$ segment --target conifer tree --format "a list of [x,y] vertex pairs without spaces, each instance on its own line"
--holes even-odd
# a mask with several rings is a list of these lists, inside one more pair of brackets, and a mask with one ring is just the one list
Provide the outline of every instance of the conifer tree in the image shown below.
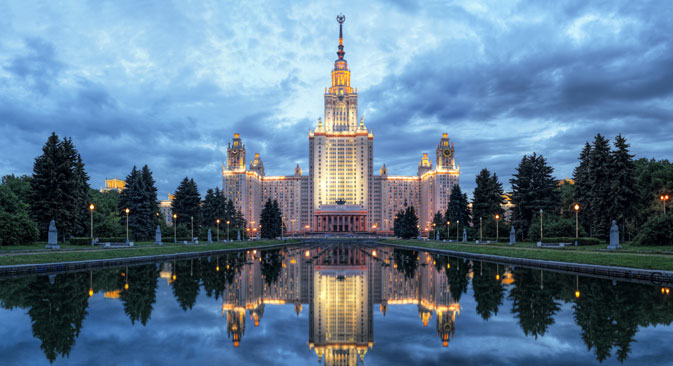
[[512,185],[512,202],[515,206],[513,209],[512,222],[515,227],[517,232],[523,235],[527,233],[533,219],[538,218],[540,209],[548,213],[555,212],[558,208],[560,197],[560,192],[558,188],[558,181],[552,176],[553,168],[547,165],[546,160],[543,156],[534,153],[530,156],[524,155],[518,167],[513,179],[509,180]]
[[83,163],[71,140],[67,138],[61,142],[56,134],[52,133],[43,147],[43,154],[35,159],[29,197],[32,215],[38,226],[41,238],[46,236],[50,221],[54,218],[61,240],[65,240],[67,236],[88,231],[87,205],[88,199],[88,177],[85,171]]
[[216,221],[219,217],[217,213],[217,204],[218,198],[215,194],[215,191],[212,189],[208,189],[204,198],[202,209],[202,213],[203,221],[205,227],[213,227],[216,225]]
[[604,239],[608,237],[611,221],[609,214],[612,205],[611,188],[611,181],[613,177],[612,164],[612,159],[608,140],[598,133],[595,137],[589,159],[588,170],[589,174],[588,178],[589,188],[587,192],[587,212],[590,217],[590,235],[596,237]]
[[461,189],[459,185],[454,185],[451,192],[450,197],[449,203],[445,215],[445,221],[450,221],[452,226],[458,221],[464,225],[469,225],[471,221],[470,218],[470,211],[468,205],[468,199],[466,194],[462,193]]
[[156,184],[151,171],[147,165],[144,165],[142,169],[141,175],[144,185],[145,190],[144,194],[145,198],[145,203],[147,207],[147,211],[152,213],[150,223],[151,221],[151,227],[147,227],[150,233],[150,238],[155,234],[156,226],[159,222],[159,215],[156,214],[159,213],[159,203],[157,195],[158,189],[156,188]]
[[201,201],[197,186],[193,179],[185,177],[178,187],[174,195],[172,206],[173,213],[178,214],[178,221],[187,225],[191,225],[191,218],[193,218],[194,224],[194,233],[198,233],[199,226],[201,222],[201,209],[200,205]]
[[633,156],[629,152],[629,145],[620,133],[615,139],[614,145],[616,149],[611,153],[612,157],[611,172],[612,178],[610,188],[612,201],[609,210],[609,217],[621,224],[622,228],[620,231],[624,236],[625,230],[625,221],[636,215],[636,204],[639,200],[635,174],[635,165],[633,160]]
[[491,218],[496,214],[502,215],[504,211],[501,206],[501,205],[505,203],[504,194],[504,190],[495,173],[491,174],[487,169],[483,169],[476,178],[476,187],[473,194],[472,217],[475,218],[481,217],[485,220]]

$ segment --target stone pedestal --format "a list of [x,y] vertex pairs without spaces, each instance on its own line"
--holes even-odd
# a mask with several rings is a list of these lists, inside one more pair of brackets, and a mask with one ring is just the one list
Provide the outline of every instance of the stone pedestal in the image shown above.
[[208,229],[207,238],[207,242],[209,243],[213,243],[212,238],[212,236],[211,229]]
[[240,230],[238,230],[237,233],[237,241],[240,241],[241,239]]
[[516,242],[515,235],[516,237],[515,229],[512,225],[510,232],[509,241],[509,245],[515,244]]
[[608,247],[609,250],[613,250],[618,249],[620,248],[619,239],[619,230],[615,220],[613,220],[612,223],[610,230],[610,241]]
[[158,226],[157,224],[157,228],[155,234],[155,244],[158,245],[162,245],[162,235],[159,224]]
[[467,240],[467,236],[466,229],[463,230],[462,242],[466,242]]
[[48,243],[45,248],[52,249],[60,249],[60,245],[58,243],[57,235],[57,230],[55,225],[55,221],[52,219],[49,226],[48,233]]

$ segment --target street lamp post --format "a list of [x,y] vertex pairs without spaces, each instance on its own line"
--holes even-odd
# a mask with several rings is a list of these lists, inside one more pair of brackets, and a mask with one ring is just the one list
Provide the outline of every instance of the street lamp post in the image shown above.
[[194,231],[193,220],[193,216],[190,216],[191,222],[191,237],[193,242],[194,234],[193,236]]
[[669,195],[667,194],[665,195],[661,195],[660,198],[661,202],[662,200],[663,206],[663,210],[665,216],[666,213],[666,201],[669,200]]
[[130,209],[128,208],[125,209],[126,217],[126,242],[129,243],[129,217]]
[[219,227],[220,221],[219,217],[216,221],[217,225],[217,234],[216,239],[217,237],[217,242],[219,242]]
[[578,213],[580,209],[580,205],[576,203],[574,206],[574,208],[576,215],[576,240],[575,244],[577,247],[578,243]]
[[91,244],[93,248],[94,243],[93,224],[93,212],[95,208],[94,204],[92,202],[89,206],[90,214],[90,222],[91,240]]
[[543,236],[543,209],[540,209],[539,214],[540,212],[540,242],[542,242]]
[[173,216],[174,235],[174,243],[177,243],[176,229],[177,227],[177,214],[174,213]]
[[480,242],[484,241],[483,240],[482,222],[482,217],[480,217]]
[[457,238],[456,242],[460,241],[459,240],[459,225],[460,221],[458,219],[457,221]]
[[227,227],[227,241],[229,241],[229,227],[230,221],[228,220],[226,221]]
[[447,221],[447,240],[449,240],[449,233],[450,225],[450,221]]
[[500,215],[498,214],[495,215],[496,225],[496,243],[498,242],[499,238],[499,223]]

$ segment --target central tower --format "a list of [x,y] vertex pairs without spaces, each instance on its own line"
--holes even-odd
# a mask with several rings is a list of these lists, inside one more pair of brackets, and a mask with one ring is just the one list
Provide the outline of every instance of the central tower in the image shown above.
[[337,55],[331,75],[331,86],[325,89],[324,100],[324,122],[319,118],[315,130],[309,132],[309,166],[312,203],[310,203],[313,219],[310,224],[312,229],[320,231],[366,231],[371,202],[370,195],[370,188],[372,184],[373,158],[373,135],[365,126],[363,118],[358,123],[357,90],[352,88],[348,64],[344,57],[343,26],[346,17],[340,14],[337,18],[339,25],[339,41]]

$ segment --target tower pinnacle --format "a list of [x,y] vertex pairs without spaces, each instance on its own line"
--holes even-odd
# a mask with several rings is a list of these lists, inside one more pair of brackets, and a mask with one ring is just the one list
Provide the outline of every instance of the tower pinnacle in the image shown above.
[[340,25],[339,38],[339,44],[337,53],[339,60],[343,59],[345,53],[343,50],[343,37],[342,26],[345,21],[345,17],[342,13],[336,17],[337,21]]

